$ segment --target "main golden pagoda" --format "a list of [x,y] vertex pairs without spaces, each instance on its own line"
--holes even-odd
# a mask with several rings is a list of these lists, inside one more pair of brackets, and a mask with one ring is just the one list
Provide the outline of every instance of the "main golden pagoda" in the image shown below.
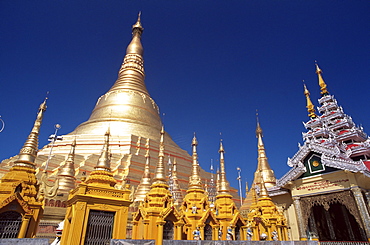
[[[60,187],[56,196],[52,198],[45,197],[45,218],[40,222],[39,237],[50,237],[54,235],[54,231],[64,216],[69,191],[72,189],[93,171],[101,151],[101,147],[105,142],[104,137],[105,131],[110,128],[111,173],[116,181],[116,188],[120,188],[129,182],[131,186],[139,187],[139,191],[134,193],[136,202],[142,201],[149,188],[148,180],[154,173],[154,165],[149,165],[149,161],[158,162],[160,136],[159,132],[163,126],[159,115],[159,108],[148,92],[145,83],[144,61],[143,57],[144,51],[141,42],[141,37],[144,29],[139,15],[137,21],[132,27],[132,38],[126,50],[126,54],[118,74],[117,80],[107,92],[99,98],[88,120],[77,126],[73,132],[62,136],[63,140],[54,142],[51,155],[49,159],[51,144],[45,146],[39,151],[35,160],[36,177],[41,180],[45,171],[49,179],[55,179],[59,181]],[[190,174],[187,170],[193,164],[190,155],[173,141],[168,133],[164,132],[165,156],[170,156],[176,160],[176,170],[175,174],[178,196],[187,189],[187,182]],[[4,173],[10,169],[17,156],[2,161],[0,168]],[[200,177],[209,179],[211,175],[200,168]],[[237,192],[233,191],[233,197],[237,199]],[[140,186],[145,169],[144,181]]]

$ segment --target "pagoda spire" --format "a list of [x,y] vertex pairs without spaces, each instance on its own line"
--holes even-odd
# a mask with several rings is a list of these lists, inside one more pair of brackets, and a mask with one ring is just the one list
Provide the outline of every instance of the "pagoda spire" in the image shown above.
[[183,198],[180,186],[178,181],[177,172],[177,162],[175,157],[174,159],[173,167],[172,171],[172,175],[171,175],[173,187],[171,193],[173,197],[174,201],[174,204],[178,206],[183,202]]
[[146,160],[144,171],[141,181],[137,188],[137,190],[135,196],[135,202],[140,201],[144,201],[146,195],[150,190],[151,183],[150,170],[150,155],[149,150],[150,152],[149,143],[149,139],[147,139],[146,148],[147,148],[145,156]]
[[109,145],[110,129],[108,129],[104,136],[105,140],[105,141],[102,152],[99,159],[97,164],[95,168],[97,170],[101,170],[109,172],[111,171],[110,164],[110,156]]
[[197,150],[197,146],[198,144],[195,133],[192,141],[192,156],[193,160],[192,165],[192,172],[190,177],[189,178],[189,185],[188,189],[202,189],[201,176],[200,178],[199,171],[199,167]]
[[75,151],[76,143],[76,139],[74,139],[73,143],[72,143],[70,152],[65,163],[60,171],[58,175],[59,183],[59,187],[58,192],[70,193],[69,192],[69,191],[75,188],[75,180],[76,182],[74,163]]
[[153,184],[166,184],[165,170],[164,167],[164,156],[165,158],[164,151],[164,133],[165,135],[164,127],[162,126],[160,134],[161,134],[160,138],[159,149],[158,162],[156,166],[155,176],[153,182]]
[[14,163],[10,171],[5,174],[1,180],[0,185],[0,189],[3,191],[0,194],[0,204],[10,195],[14,194],[16,190],[15,188],[18,184],[17,183],[22,182],[22,190],[21,195],[26,202],[31,203],[35,203],[40,201],[37,197],[38,186],[36,177],[35,164],[35,159],[37,154],[38,148],[38,137],[44,113],[47,107],[46,104],[47,98],[40,105],[34,125],[28,137],[20,151],[18,158]]
[[[259,194],[260,198],[265,198],[269,197],[267,189],[264,181],[262,177],[261,178],[260,188],[260,192]],[[259,173],[262,175],[262,172]]]
[[[32,130],[20,151],[18,158],[14,163],[10,170],[1,178],[0,185],[0,212],[11,210],[18,212],[23,217],[18,232],[18,238],[28,238],[35,237],[36,235],[38,224],[43,213],[43,196],[37,194],[40,194],[40,185],[36,179],[35,160],[38,150],[38,137],[44,113],[47,107],[46,104],[47,99],[46,97],[40,106]],[[13,202],[16,198],[19,201]]]
[[141,16],[139,12],[138,19],[132,27],[132,37],[131,41],[127,47],[125,57],[119,70],[117,79],[109,91],[99,98],[88,120],[79,125],[71,134],[80,135],[103,135],[106,128],[109,124],[112,136],[135,135],[160,141],[158,132],[161,128],[162,124],[159,114],[159,108],[148,92],[145,83],[144,60],[144,50],[140,40],[144,29],[141,23]]
[[327,89],[327,86],[322,76],[322,71],[319,67],[316,61],[315,63],[316,69],[316,73],[318,76],[319,84],[321,91],[322,96],[328,95],[329,93]]
[[220,173],[219,166],[216,171],[216,191],[217,193],[220,189]]
[[229,185],[226,179],[225,165],[224,154],[225,153],[223,145],[221,139],[220,144],[219,152],[220,154],[220,184],[218,192],[220,194],[229,194]]
[[110,159],[109,140],[110,132],[109,127],[108,129],[104,136],[105,138],[104,146],[94,171],[92,172],[86,182],[87,184],[91,184],[104,185],[104,186],[108,185],[112,187],[116,184],[116,180],[113,178],[113,174],[111,172],[110,163]]
[[30,167],[35,168],[35,164],[34,162],[37,155],[38,147],[38,137],[43,117],[43,115],[47,107],[46,102],[48,98],[46,97],[45,99],[40,106],[38,111],[36,121],[35,119],[34,125],[25,143],[21,149],[18,156],[18,160],[16,160],[14,166],[26,166]]
[[305,84],[304,85],[304,95],[306,96],[307,104],[306,109],[307,107],[308,112],[308,116],[313,119],[314,118],[318,117],[317,116],[315,113],[314,105],[313,104],[310,98],[310,94]]
[[132,27],[132,39],[126,50],[126,55],[123,62],[118,74],[118,78],[116,82],[110,90],[110,91],[121,90],[127,90],[137,91],[145,94],[149,96],[149,94],[146,88],[144,81],[145,75],[143,63],[144,63],[143,57],[144,53],[143,47],[141,43],[141,36],[144,29],[141,23],[141,12],[139,12],[137,21]]
[[271,187],[276,185],[276,178],[274,174],[274,172],[271,168],[268,162],[268,158],[267,158],[264,144],[262,139],[263,137],[263,131],[261,127],[259,122],[258,113],[256,114],[257,122],[256,133],[256,137],[258,140],[258,162],[257,169],[255,173],[254,183],[258,183],[258,184],[262,182],[262,178],[265,183],[266,183],[268,187]]

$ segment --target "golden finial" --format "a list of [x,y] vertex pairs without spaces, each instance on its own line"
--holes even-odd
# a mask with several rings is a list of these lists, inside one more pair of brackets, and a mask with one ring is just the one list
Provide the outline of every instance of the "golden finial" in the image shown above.
[[141,31],[140,35],[141,34],[144,28],[142,27],[141,22],[141,10],[138,14],[138,18],[136,23],[134,24],[132,28],[134,32],[135,29],[139,29]]
[[222,142],[222,138],[220,141],[220,147],[218,152],[220,153],[220,184],[218,192],[220,193],[227,194],[228,194],[229,190],[229,185],[226,179],[225,165],[224,154],[225,153],[224,148]]
[[256,137],[258,138],[259,136],[263,137],[263,132],[261,126],[260,128],[259,117],[258,110],[256,110],[256,119],[257,123],[256,132]]
[[43,117],[44,112],[45,112],[47,107],[46,104],[48,97],[46,97],[39,107],[36,120],[35,119],[34,125],[25,143],[21,149],[18,158],[15,162],[15,165],[26,165],[34,167],[35,166],[34,162],[37,155],[38,147],[38,137]]
[[126,50],[126,54],[137,54],[143,56],[143,48],[140,40],[144,29],[141,24],[141,12],[139,12],[138,18],[136,23],[132,26],[132,39]]
[[317,63],[317,61],[315,61],[316,70],[316,74],[318,74],[319,84],[321,91],[322,96],[330,94],[329,93],[327,89],[327,86],[323,79],[322,75],[322,71],[319,67]]
[[192,141],[192,156],[193,160],[192,167],[192,172],[190,177],[189,178],[189,189],[201,189],[202,187],[201,178],[199,174],[199,166],[198,161],[197,146],[198,144],[195,133]]
[[257,169],[255,173],[254,183],[260,183],[260,179],[264,177],[264,180],[268,180],[268,186],[274,186],[276,183],[276,179],[274,173],[274,172],[271,168],[268,162],[268,158],[267,157],[265,148],[262,137],[263,137],[262,132],[263,132],[259,122],[258,116],[257,118],[257,123],[256,132],[257,142],[258,158],[258,162]]
[[[305,82],[304,84],[304,95],[306,96],[307,104],[306,108],[307,108],[309,114],[307,115],[311,118],[315,118],[318,116],[315,113],[314,105],[313,104],[310,98],[310,94],[305,84]],[[304,81],[303,79],[303,83]]]
[[222,158],[223,160],[224,156],[224,151],[225,153],[224,148],[222,142],[224,140],[220,139],[220,146],[218,151],[220,154],[220,160]]
[[196,133],[194,131],[194,134],[192,142],[192,146],[197,146],[198,144],[196,137]]

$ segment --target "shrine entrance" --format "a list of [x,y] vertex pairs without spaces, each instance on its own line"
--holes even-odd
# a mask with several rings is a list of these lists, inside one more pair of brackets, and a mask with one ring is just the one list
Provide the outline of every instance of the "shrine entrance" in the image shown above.
[[213,240],[212,237],[212,229],[211,225],[207,224],[206,224],[204,228],[204,240]]
[[0,239],[7,238],[17,238],[22,221],[22,217],[20,213],[12,211],[8,211],[0,214]]
[[308,225],[308,236],[311,238],[317,238],[321,241],[367,241],[366,236],[364,231],[354,217],[343,204],[337,203],[330,204],[328,211],[324,206],[316,205],[311,208],[311,214],[309,218]]
[[105,244],[109,243],[110,239],[112,239],[112,233],[114,221],[115,212],[111,212],[96,210],[90,210],[88,221],[85,241],[84,245],[94,245]]
[[173,240],[174,238],[174,223],[172,221],[166,220],[166,222],[163,228],[163,240]]
[[352,191],[347,190],[338,192],[304,197],[300,199],[299,204],[302,208],[302,220],[301,224],[306,232],[307,237],[309,240],[313,239],[317,239],[320,241],[367,241],[366,235],[360,214]]

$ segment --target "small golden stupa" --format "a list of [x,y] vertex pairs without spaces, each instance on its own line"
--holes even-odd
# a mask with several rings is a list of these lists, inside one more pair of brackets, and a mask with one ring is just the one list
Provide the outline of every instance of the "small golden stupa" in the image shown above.
[[3,238],[31,238],[35,237],[39,221],[43,213],[43,203],[44,196],[39,196],[39,185],[35,174],[36,172],[36,167],[35,160],[37,155],[38,145],[38,137],[44,113],[46,109],[46,98],[42,104],[41,104],[33,127],[25,143],[21,149],[17,159],[9,171],[2,177],[0,185],[0,218],[3,222],[6,220],[14,224],[13,232],[5,232],[7,237],[0,236]]

